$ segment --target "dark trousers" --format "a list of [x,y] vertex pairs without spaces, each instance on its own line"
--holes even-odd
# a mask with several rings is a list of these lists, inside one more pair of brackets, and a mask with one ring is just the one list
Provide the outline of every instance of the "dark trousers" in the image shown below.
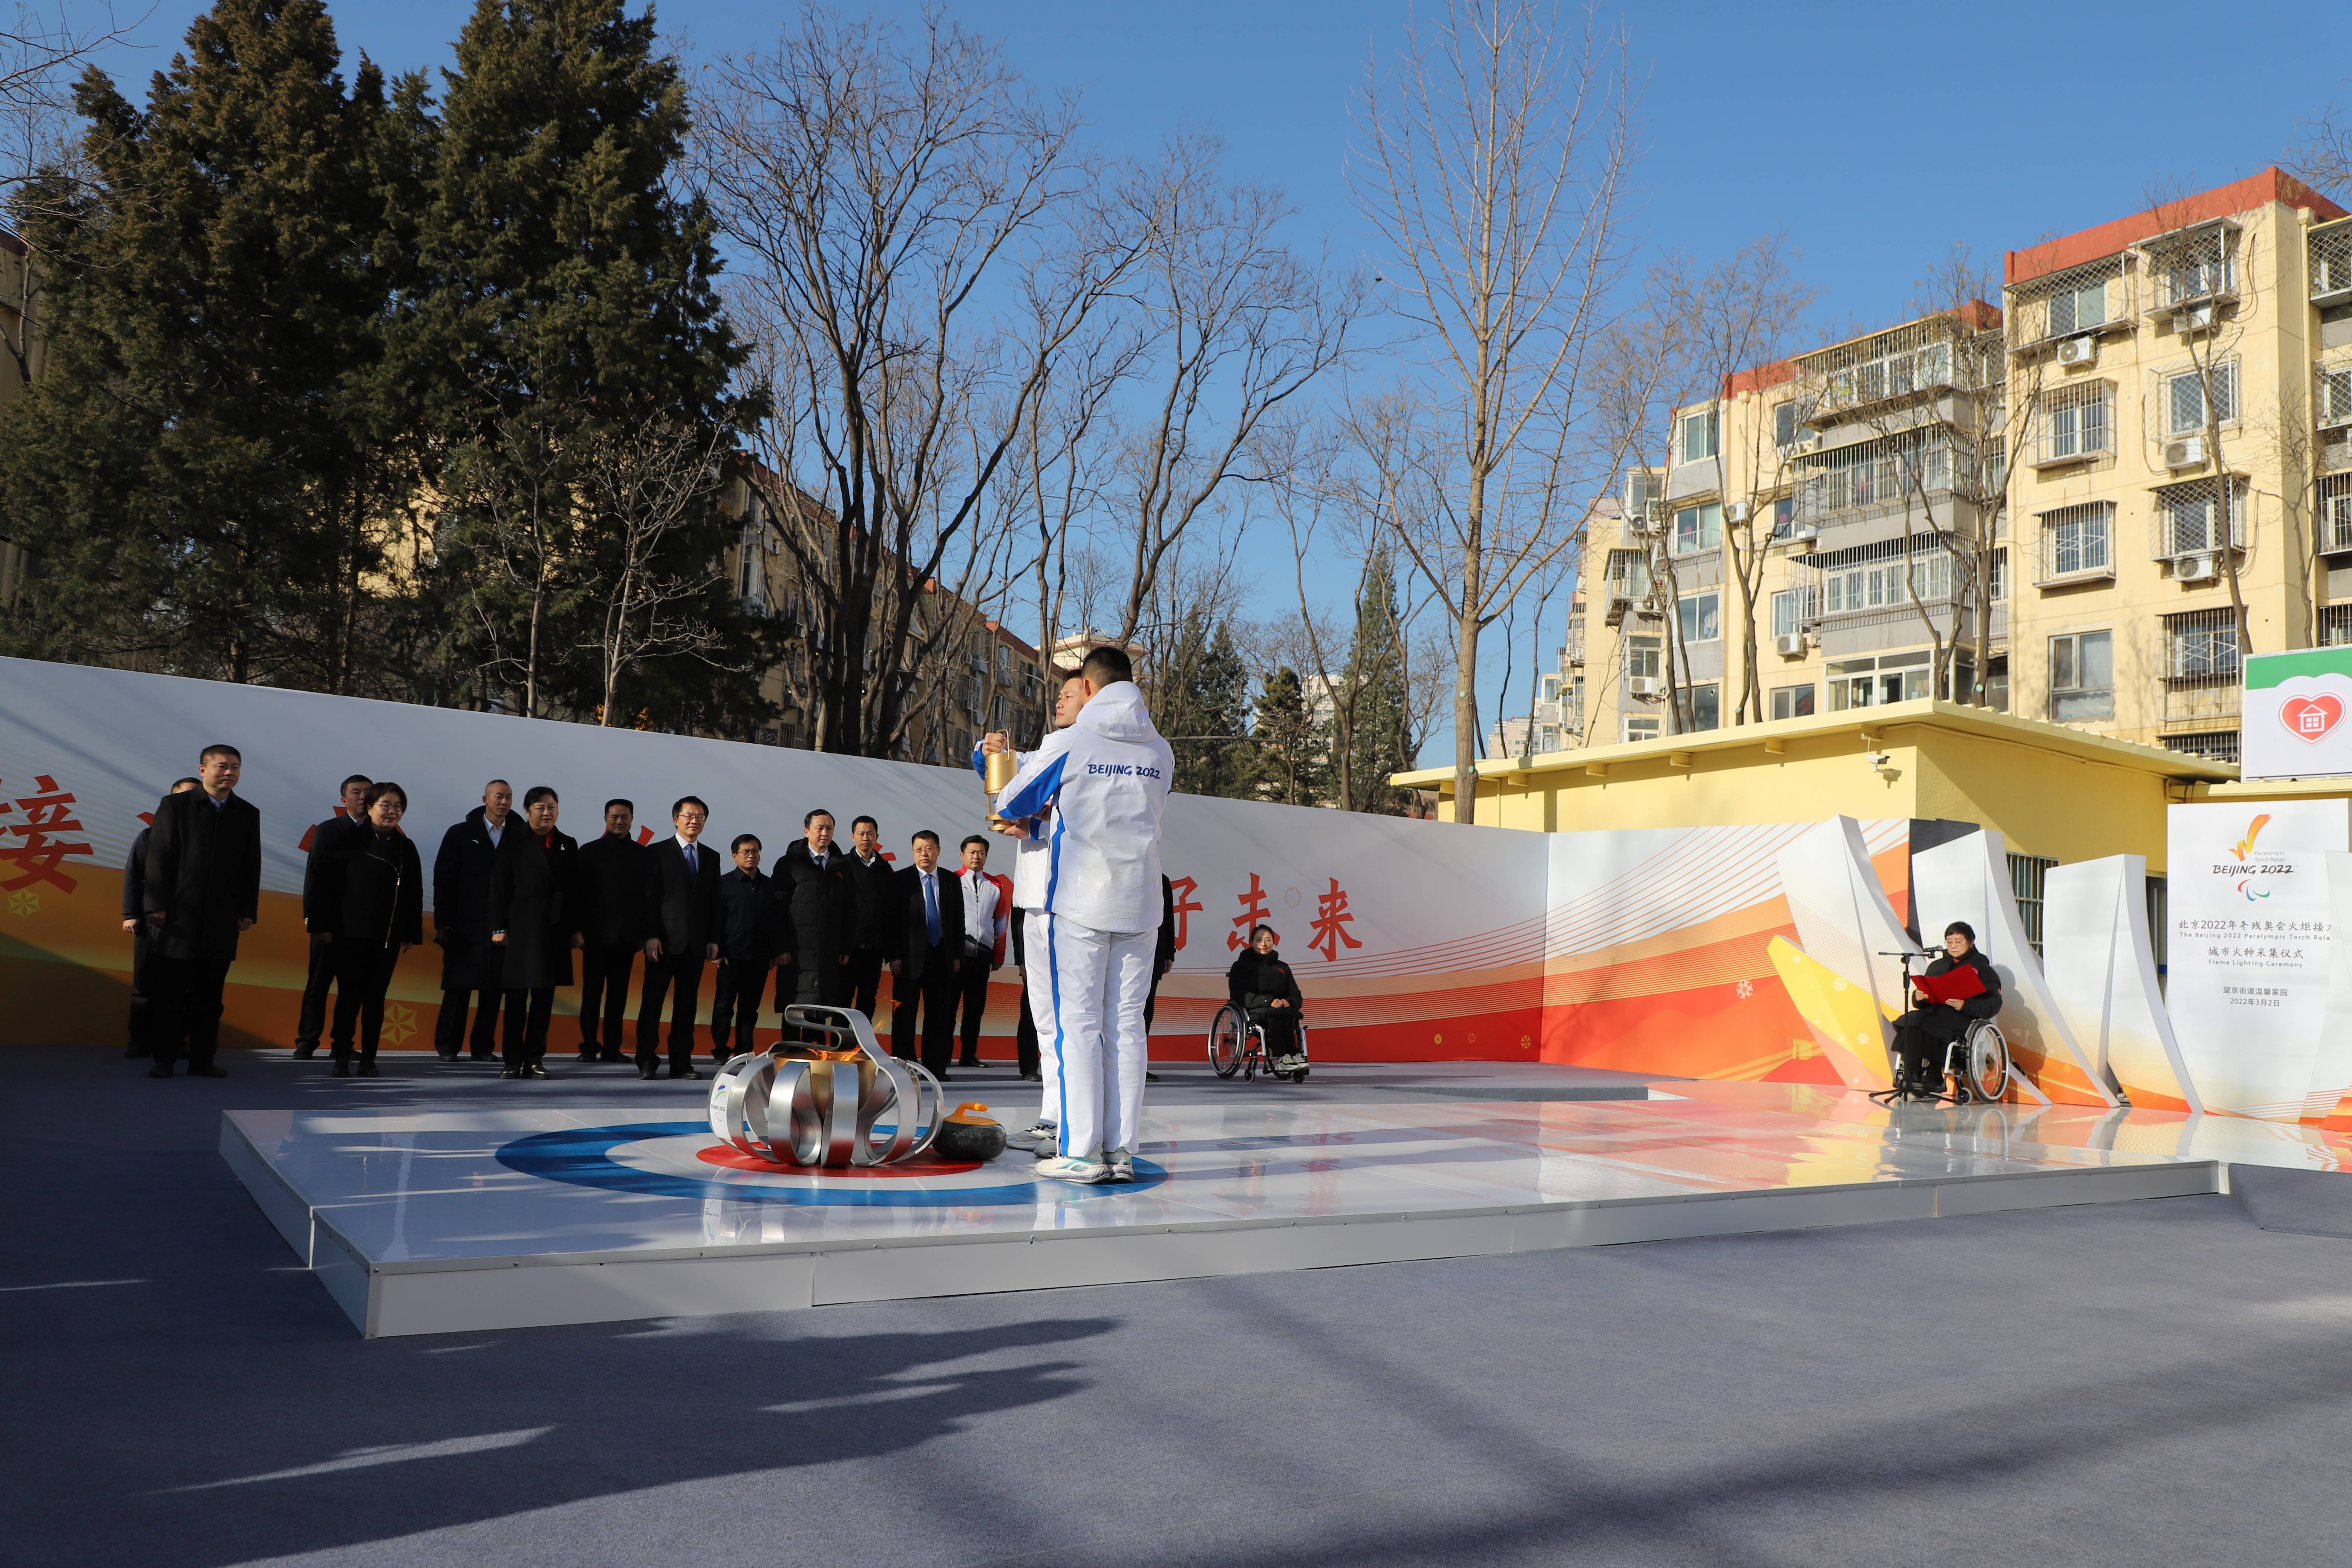
[[1142,1012],[1147,1035],[1150,1029],[1156,1012],[1157,992],[1164,973],[1155,958],[1149,982],[1146,1002]]
[[[788,1006],[796,1003],[845,1006],[853,1005],[851,972],[856,961],[846,964],[840,962],[841,954],[832,952],[813,952],[805,955],[810,962],[793,963],[778,973],[774,1003],[780,1014]],[[786,1026],[786,1038],[799,1037],[810,1045],[824,1045],[827,1037],[813,1030],[804,1031]]]
[[1016,1055],[1019,1072],[1024,1076],[1038,1076],[1041,1071],[1040,1046],[1028,993],[1024,971],[1016,1030]]
[[729,961],[719,967],[714,984],[714,994],[709,1021],[713,1059],[723,1060],[732,1054],[750,1054],[754,1048],[754,1033],[771,968],[767,963]]
[[1297,1050],[1297,1024],[1298,1014],[1291,1008],[1254,1008],[1248,1014],[1252,1022],[1263,1027],[1268,1060],[1276,1060]]
[[168,1065],[184,1055],[192,1068],[210,1066],[216,1055],[226,980],[230,959],[178,959],[157,953],[150,956],[145,1014],[150,1026],[148,1052],[158,1064]]
[[333,942],[320,933],[309,937],[308,970],[298,1017],[296,1042],[297,1047],[315,1049],[327,1024],[329,986],[337,983],[340,972],[339,954]]
[[[504,994],[509,1021],[504,1058],[506,1066],[516,1067],[538,1063],[543,1058],[551,1021],[554,986],[509,990]],[[520,1019],[520,1030],[515,1026]]]
[[954,1005],[960,1016],[961,1061],[965,1065],[979,1066],[978,1047],[991,974],[991,954],[985,952],[975,955],[967,953],[953,983]]
[[1914,1008],[1898,1017],[1895,1025],[1895,1045],[1903,1078],[1941,1093],[1947,1047],[1963,1038],[1973,1021],[1949,1007]]
[[143,1058],[150,1054],[150,1025],[145,1016],[152,952],[149,922],[142,920],[133,934],[133,951],[128,1009],[128,1056]]
[[637,946],[626,944],[589,944],[583,949],[583,973],[580,1012],[580,1053],[583,1058],[598,1055],[617,1060],[622,1050],[626,994]]
[[[503,1000],[523,994],[500,989],[444,990],[435,1032],[436,1051],[446,1058],[455,1056],[462,1040],[467,1044],[474,1058],[488,1060],[497,1054],[498,1020]],[[518,1010],[510,1006],[507,1008],[506,1035],[509,1052],[514,1048],[523,1024]],[[466,1021],[469,1001],[475,1008],[470,1033]]]
[[671,1065],[681,1073],[691,1067],[700,981],[706,960],[699,952],[647,958],[639,1002],[635,1058],[640,1068],[653,1066],[660,1058],[660,1027],[665,994],[670,1001],[668,1051]]
[[885,954],[879,950],[861,948],[852,950],[845,978],[848,999],[843,1004],[865,1015],[870,1021],[876,1017],[878,1005],[880,981],[886,961]]
[[919,977],[894,976],[894,1002],[891,1022],[891,1053],[901,1058],[911,1057],[919,1009],[920,1014],[920,1056],[924,1066],[935,1073],[947,1070],[951,1057],[959,977],[945,949],[935,947],[927,952],[924,972]]
[[332,979],[336,994],[332,1015],[331,1054],[336,1060],[349,1060],[352,1054],[354,1029],[356,1026],[359,1060],[373,1062],[377,1053],[388,988],[399,956],[399,949],[348,941],[325,944],[332,950]]

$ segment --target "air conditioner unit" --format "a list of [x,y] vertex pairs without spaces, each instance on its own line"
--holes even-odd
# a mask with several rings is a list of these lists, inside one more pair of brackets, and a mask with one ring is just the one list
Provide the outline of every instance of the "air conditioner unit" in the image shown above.
[[2076,367],[2095,364],[2099,345],[2095,337],[2083,336],[2063,340],[2057,345],[2056,361],[2061,366]]
[[2175,331],[2184,334],[2211,327],[2214,317],[2214,307],[2210,303],[2177,309],[2172,319]]
[[2183,556],[2177,559],[2174,564],[2174,574],[2177,581],[2187,583],[2212,581],[2217,575],[2217,562],[2214,554],[2208,552]]
[[1782,657],[1800,657],[1806,651],[1807,638],[1801,633],[1780,635],[1776,640],[1777,650]]
[[1662,694],[1664,683],[1660,679],[1650,677],[1628,677],[1627,689],[1630,696],[1639,699],[1654,699]]
[[2163,464],[2169,468],[2202,467],[2206,461],[2205,445],[2202,437],[2190,437],[2165,442],[2162,450]]
[[1792,525],[1789,536],[1800,549],[1811,550],[1819,539],[1819,527],[1811,522],[1799,522]]
[[1749,507],[1745,502],[1734,502],[1724,508],[1724,521],[1732,524],[1743,524],[1748,520]]

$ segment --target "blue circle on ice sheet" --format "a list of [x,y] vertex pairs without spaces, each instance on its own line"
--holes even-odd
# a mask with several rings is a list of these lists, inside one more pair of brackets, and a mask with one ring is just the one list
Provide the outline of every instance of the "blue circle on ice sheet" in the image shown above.
[[499,1163],[520,1173],[571,1184],[646,1195],[807,1205],[943,1208],[1032,1205],[1044,1196],[1065,1198],[1093,1193],[1107,1194],[1141,1191],[1168,1180],[1165,1169],[1139,1157],[1134,1183],[1094,1188],[1020,1178],[997,1185],[922,1189],[900,1181],[864,1185],[853,1173],[825,1173],[823,1185],[808,1185],[810,1172],[776,1173],[786,1180],[772,1184],[754,1180],[719,1181],[624,1163],[612,1156],[614,1149],[651,1140],[696,1137],[712,1142],[706,1121],[676,1121],[567,1129],[525,1136],[501,1146],[495,1153]]

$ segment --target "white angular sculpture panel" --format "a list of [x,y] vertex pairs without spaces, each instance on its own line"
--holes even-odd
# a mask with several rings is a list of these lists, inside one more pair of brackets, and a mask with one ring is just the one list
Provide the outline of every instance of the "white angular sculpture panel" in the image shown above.
[[2104,1080],[2114,1081],[2136,1106],[2203,1110],[2204,1107],[2186,1068],[2158,988],[2147,910],[2145,858],[2118,856],[2051,868],[2044,885],[2044,967],[2062,1017]]

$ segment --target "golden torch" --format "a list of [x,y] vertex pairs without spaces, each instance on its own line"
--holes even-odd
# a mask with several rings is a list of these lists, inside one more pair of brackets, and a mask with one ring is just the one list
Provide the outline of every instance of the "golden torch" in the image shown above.
[[[992,802],[1009,785],[1018,772],[1018,763],[1010,749],[984,753],[984,787]],[[989,820],[992,826],[1003,826],[1005,821],[992,810]]]

